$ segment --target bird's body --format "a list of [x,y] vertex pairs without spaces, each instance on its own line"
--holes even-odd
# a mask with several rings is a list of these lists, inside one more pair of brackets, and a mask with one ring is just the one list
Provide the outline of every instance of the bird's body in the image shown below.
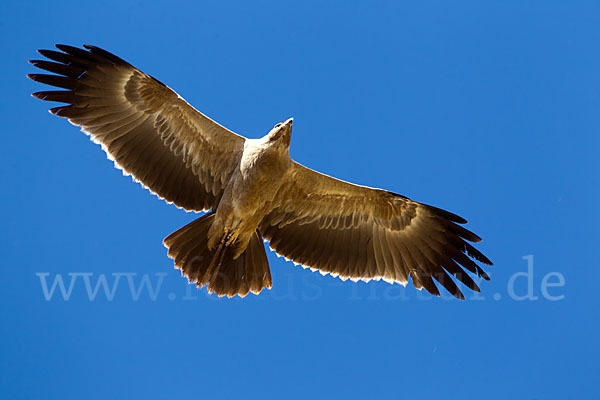
[[292,119],[273,128],[270,133],[259,139],[246,139],[243,151],[239,160],[239,168],[233,172],[216,209],[215,219],[209,231],[208,240],[209,248],[213,248],[220,239],[235,247],[234,259],[245,251],[251,236],[257,229],[264,217],[272,210],[275,197],[286,180],[286,176],[293,164],[289,154],[289,149]]
[[167,86],[118,57],[94,46],[84,46],[86,50],[64,45],[56,45],[60,51],[39,50],[48,60],[30,61],[37,67],[56,74],[29,74],[30,79],[66,90],[36,92],[34,97],[68,104],[50,109],[53,114],[67,118],[98,142],[118,167],[163,199],[189,211],[210,211],[165,238],[164,243],[176,265],[189,280],[222,296],[244,295],[271,287],[272,281],[263,239],[279,254],[299,264],[347,280],[383,280],[405,284],[410,280],[418,288],[439,296],[438,283],[458,298],[465,298],[451,276],[471,289],[479,292],[479,287],[466,271],[485,279],[490,278],[474,260],[491,265],[489,260],[469,243],[482,240],[461,225],[467,221],[454,214],[385,190],[351,184],[314,171],[293,161],[289,154],[292,119],[278,124],[265,136],[259,139],[247,139],[223,127],[196,110]]

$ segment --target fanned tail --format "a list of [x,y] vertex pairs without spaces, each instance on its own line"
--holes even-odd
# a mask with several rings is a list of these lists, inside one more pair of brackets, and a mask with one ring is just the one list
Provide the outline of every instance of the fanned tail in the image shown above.
[[213,292],[220,296],[232,297],[237,295],[244,297],[250,292],[257,294],[265,287],[269,289],[272,287],[272,280],[263,241],[258,231],[254,232],[244,253],[235,259],[233,257],[236,248],[220,243],[213,249],[208,249],[208,232],[214,218],[214,212],[211,212],[181,228],[165,238],[163,243],[168,249],[168,256],[174,259],[176,268],[180,269],[185,276],[199,287],[208,285],[208,291]]

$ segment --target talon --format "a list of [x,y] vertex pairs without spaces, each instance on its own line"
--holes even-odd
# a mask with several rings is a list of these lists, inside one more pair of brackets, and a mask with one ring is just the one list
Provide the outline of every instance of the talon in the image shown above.
[[239,235],[239,233],[237,233],[233,232],[235,233],[231,233],[226,237],[226,241],[225,245],[228,246],[229,246],[234,243],[237,239]]
[[224,235],[221,237],[220,242],[221,244],[225,244],[227,247],[230,237],[231,237],[231,233],[227,230],[225,230]]

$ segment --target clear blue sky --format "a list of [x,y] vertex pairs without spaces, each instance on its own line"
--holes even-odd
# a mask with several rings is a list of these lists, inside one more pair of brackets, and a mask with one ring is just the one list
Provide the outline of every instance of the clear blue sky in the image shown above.
[[[363,398],[561,399],[597,396],[599,344],[598,163],[600,116],[600,4],[591,1],[417,2],[177,2],[171,6],[138,1],[4,2],[0,4],[0,48],[2,52],[2,112],[0,244],[3,265],[0,292],[0,398],[120,399],[263,398]],[[465,302],[431,296],[382,282],[353,284],[310,272],[269,254],[275,288],[258,296],[221,301],[189,287],[168,258],[161,239],[195,217],[158,200],[114,168],[97,146],[64,120],[49,115],[47,105],[28,95],[43,88],[24,77],[35,69],[27,64],[38,48],[50,48],[55,43],[94,44],[114,52],[175,89],[194,106],[231,129],[252,138],[262,136],[277,122],[295,116],[291,153],[295,160],[348,181],[384,188],[452,211],[469,219],[469,227],[485,239],[478,247],[495,262],[478,298],[469,293]],[[92,290],[103,275],[111,287],[120,276],[111,301],[101,287],[92,301],[85,287],[86,278]],[[42,282],[50,288],[57,276],[74,286],[66,301],[57,286],[47,301]],[[145,273],[156,295],[144,288],[134,300]]]

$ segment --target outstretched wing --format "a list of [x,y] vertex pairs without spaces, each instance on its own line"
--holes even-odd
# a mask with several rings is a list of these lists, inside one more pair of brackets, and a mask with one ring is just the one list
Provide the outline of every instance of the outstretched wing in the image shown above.
[[424,288],[430,293],[439,296],[439,291],[433,280],[438,282],[457,298],[465,298],[450,275],[473,290],[480,290],[465,269],[489,281],[488,275],[469,256],[480,262],[491,265],[491,261],[467,242],[481,241],[479,237],[459,225],[467,222],[461,217],[440,209],[413,201],[403,196],[382,190],[355,185],[324,175],[294,162],[284,185],[276,197],[273,211],[265,217],[260,226],[261,233],[278,254],[304,266],[345,279],[360,280],[383,279],[390,282],[398,282],[405,285],[410,277],[416,288]]
[[31,74],[27,76],[33,80],[67,90],[37,92],[32,95],[43,100],[60,102],[69,104],[50,109],[53,114],[67,118],[98,142],[117,166],[136,179],[160,197],[188,210],[202,211],[214,207],[221,195],[225,184],[238,163],[242,153],[245,139],[221,126],[196,110],[164,84],[139,70],[113,54],[93,46],[84,45],[86,50],[64,45],[56,45],[61,52],[49,50],[39,50],[40,54],[53,61],[39,60],[30,61],[34,66],[56,74]]

